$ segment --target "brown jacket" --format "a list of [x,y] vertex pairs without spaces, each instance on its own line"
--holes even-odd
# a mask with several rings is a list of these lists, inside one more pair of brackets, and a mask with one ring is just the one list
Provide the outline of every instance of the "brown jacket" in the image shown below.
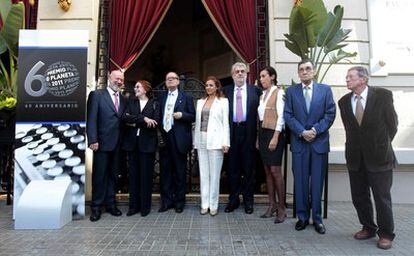
[[396,158],[391,143],[397,132],[397,128],[398,122],[396,113],[393,104],[392,92],[383,88],[375,87],[368,87],[368,92],[367,99],[361,126],[359,126],[352,109],[351,101],[352,99],[352,92],[347,94],[340,99],[338,103],[340,108],[341,117],[346,131],[346,137],[345,152],[348,170],[351,171],[359,171],[362,164],[360,159],[363,159],[365,166],[368,171],[375,172],[391,170],[395,166]]
[[[275,89],[272,93],[269,97],[270,97],[267,102],[265,109],[262,125],[262,128],[271,129],[271,130],[275,130],[278,118],[277,110],[276,105],[277,107],[277,97],[279,89]],[[264,95],[260,96],[264,98]]]

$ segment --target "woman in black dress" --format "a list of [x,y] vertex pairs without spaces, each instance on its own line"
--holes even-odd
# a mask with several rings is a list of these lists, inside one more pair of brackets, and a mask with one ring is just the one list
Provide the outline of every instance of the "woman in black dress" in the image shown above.
[[147,216],[151,210],[151,201],[155,155],[157,148],[157,127],[160,121],[160,111],[158,103],[152,98],[152,89],[150,83],[144,80],[139,80],[134,87],[135,96],[128,103],[125,111],[122,116],[125,127],[122,144],[122,149],[127,151],[129,182],[129,209],[126,216],[130,216],[140,212],[142,216]]
[[[269,199],[269,207],[265,213],[260,217],[265,218],[269,218],[276,212],[276,216],[275,223],[282,223],[286,217],[285,204],[285,186],[283,176],[281,172],[281,165],[283,152],[285,143],[283,111],[284,105],[284,90],[277,88],[277,74],[274,68],[269,66],[263,69],[260,73],[260,79],[263,89],[263,93],[260,99],[260,104],[258,108],[258,115],[260,123],[258,138],[258,145],[265,171],[266,177],[266,182]],[[276,203],[276,198],[275,193],[278,198],[278,203]]]

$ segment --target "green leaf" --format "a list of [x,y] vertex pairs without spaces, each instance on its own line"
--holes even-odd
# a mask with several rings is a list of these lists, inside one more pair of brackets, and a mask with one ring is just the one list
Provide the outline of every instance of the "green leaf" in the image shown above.
[[325,52],[335,51],[334,50],[342,48],[342,47],[348,45],[346,44],[342,44],[343,46],[338,48],[338,45],[346,40],[349,36],[348,36],[351,31],[351,29],[339,29],[333,38],[328,42],[327,43],[324,49]]
[[7,44],[6,42],[1,35],[0,33],[0,55],[7,51],[8,47],[7,49]]
[[0,12],[3,23],[4,24],[6,20],[12,5],[12,4],[11,0],[1,0],[0,3]]
[[7,44],[8,49],[9,49],[13,56],[17,57],[18,53],[18,49],[19,29],[24,28],[24,2],[19,2],[12,5],[8,14],[7,19],[3,20],[4,21],[3,28],[0,32],[0,35],[4,40]]
[[7,81],[5,76],[0,69],[0,87],[3,91],[3,88],[9,87],[7,85]]
[[330,56],[330,62],[335,64],[342,60],[353,57],[357,56],[357,52],[346,52],[341,49],[335,54],[332,54],[332,56]]
[[317,18],[316,14],[311,11],[311,10],[301,6],[293,8],[291,15],[290,24],[290,34],[296,34],[302,37],[301,41],[307,42],[307,48],[312,47],[316,44],[316,34],[314,33],[314,29],[313,25],[317,22]]
[[307,42],[304,40],[306,39],[299,34],[295,33],[293,34],[285,34],[285,37],[289,40],[285,40],[285,46],[295,54],[302,58],[302,59],[307,58],[307,57],[309,50]]
[[315,21],[312,26],[315,35],[319,33],[322,29],[325,24],[326,21],[328,16],[328,13],[325,6],[323,1],[321,0],[304,0],[302,4],[302,6],[310,10],[314,13],[316,17],[316,21]]
[[318,37],[318,40],[317,45],[320,47],[325,47],[335,36],[340,28],[344,11],[343,7],[339,5],[337,5],[334,9],[334,13],[329,12],[328,17],[324,27]]

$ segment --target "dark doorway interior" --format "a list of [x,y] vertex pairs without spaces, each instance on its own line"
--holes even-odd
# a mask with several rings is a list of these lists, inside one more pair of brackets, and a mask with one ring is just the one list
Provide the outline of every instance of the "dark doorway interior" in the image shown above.
[[[224,86],[233,83],[230,73],[231,65],[235,62],[240,60],[222,36],[209,16],[201,1],[185,0],[175,0],[172,4],[156,33],[136,62],[126,71],[127,86],[133,87],[136,81],[142,79],[148,80],[154,88],[161,88],[167,71],[174,71],[182,75],[200,80],[197,86],[199,91],[204,91],[203,82],[207,76],[213,75],[219,78]],[[195,151],[191,152],[187,181],[187,192],[194,193],[199,193],[198,163]],[[256,174],[256,193],[263,193],[264,180],[261,163],[258,163]],[[227,160],[225,156],[222,172],[220,193],[228,193],[226,176]],[[158,161],[156,161],[153,192],[159,192],[159,174]],[[124,165],[120,191],[127,192],[126,166]],[[195,101],[200,96],[193,94]]]
[[230,76],[230,69],[231,65],[237,58],[210,18],[201,1],[185,0],[173,1],[173,2],[164,19],[154,36],[144,51],[136,62],[126,73],[127,80],[135,81],[139,79],[144,79],[150,81],[154,88],[164,81],[166,72],[173,70],[188,77],[193,77],[203,81],[209,75],[214,75],[222,79]]

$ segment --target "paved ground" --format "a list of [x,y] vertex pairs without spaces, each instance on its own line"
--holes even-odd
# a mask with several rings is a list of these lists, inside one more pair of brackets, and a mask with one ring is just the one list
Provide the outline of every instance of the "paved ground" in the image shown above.
[[[329,207],[328,218],[325,222],[327,229],[327,234],[321,235],[317,234],[311,226],[300,232],[294,230],[295,219],[289,218],[282,224],[273,224],[273,219],[263,219],[259,218],[266,208],[263,204],[255,206],[255,211],[253,215],[246,215],[241,208],[230,214],[223,213],[224,205],[220,206],[220,213],[215,217],[199,215],[199,207],[195,204],[188,205],[182,214],[176,214],[173,210],[160,214],[156,212],[158,205],[154,206],[150,215],[144,218],[139,215],[114,217],[104,213],[100,222],[92,223],[87,219],[74,221],[60,230],[24,231],[15,231],[11,220],[12,208],[5,205],[5,201],[0,201],[0,255],[132,255],[410,255],[414,255],[414,220],[414,205],[394,205],[397,237],[391,250],[385,251],[376,248],[376,238],[364,241],[357,241],[351,236],[359,227],[353,207],[350,203],[330,203]],[[121,207],[125,214],[127,207]]]

